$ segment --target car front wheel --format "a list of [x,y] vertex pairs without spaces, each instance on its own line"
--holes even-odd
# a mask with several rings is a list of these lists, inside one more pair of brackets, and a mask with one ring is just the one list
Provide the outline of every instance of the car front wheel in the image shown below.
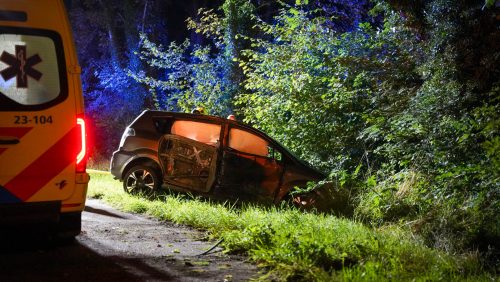
[[132,194],[142,194],[150,196],[151,195],[158,191],[161,185],[159,174],[155,169],[149,166],[142,165],[138,165],[129,169],[126,173],[124,178],[123,185],[125,192]]

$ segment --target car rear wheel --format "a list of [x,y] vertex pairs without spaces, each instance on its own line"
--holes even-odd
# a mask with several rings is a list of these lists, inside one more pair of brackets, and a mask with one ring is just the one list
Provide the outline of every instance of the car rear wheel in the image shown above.
[[158,171],[152,167],[143,165],[138,165],[129,169],[126,173],[124,178],[123,185],[125,192],[132,194],[143,194],[148,196],[152,195],[159,190],[161,185],[160,178]]

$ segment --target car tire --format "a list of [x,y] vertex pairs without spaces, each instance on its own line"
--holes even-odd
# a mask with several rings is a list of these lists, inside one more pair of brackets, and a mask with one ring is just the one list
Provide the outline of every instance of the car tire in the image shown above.
[[154,195],[158,191],[161,186],[161,181],[160,174],[157,169],[150,166],[142,165],[136,165],[127,170],[123,179],[123,187],[126,193],[133,194],[141,194],[146,196],[150,196]]

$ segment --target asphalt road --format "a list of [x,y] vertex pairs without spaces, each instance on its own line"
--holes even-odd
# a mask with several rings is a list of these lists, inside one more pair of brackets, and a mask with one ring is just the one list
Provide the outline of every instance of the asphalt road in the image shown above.
[[1,239],[0,246],[0,281],[245,281],[258,276],[258,268],[246,261],[244,257],[224,255],[219,247],[206,255],[199,255],[213,246],[216,242],[206,240],[207,236],[202,232],[183,226],[158,221],[141,216],[120,212],[96,200],[88,200],[87,205],[82,217],[82,233],[72,242],[56,242],[34,232]]

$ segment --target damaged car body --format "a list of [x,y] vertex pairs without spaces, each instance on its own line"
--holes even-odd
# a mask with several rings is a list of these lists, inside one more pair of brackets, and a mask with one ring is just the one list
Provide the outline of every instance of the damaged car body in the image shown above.
[[287,196],[294,187],[304,187],[307,182],[320,180],[324,178],[323,174],[297,158],[277,142],[259,130],[240,122],[213,116],[148,110],[144,112],[131,123],[124,132],[119,150],[114,152],[111,162],[111,173],[118,179],[123,181],[125,191],[132,193],[136,192],[151,193],[164,186],[175,191],[188,192],[223,200],[234,200],[267,203],[278,203]]

